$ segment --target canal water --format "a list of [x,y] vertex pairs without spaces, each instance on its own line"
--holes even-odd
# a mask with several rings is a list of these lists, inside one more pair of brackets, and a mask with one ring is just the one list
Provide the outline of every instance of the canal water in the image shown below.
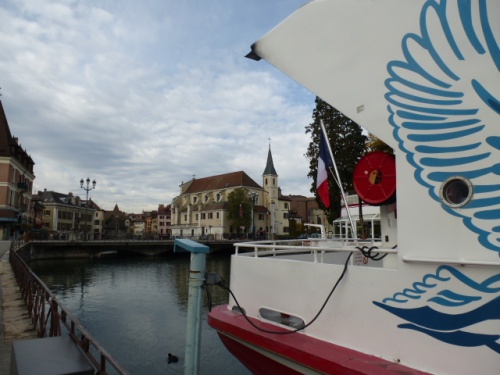
[[[49,260],[33,262],[29,265],[61,302],[115,359],[133,375],[176,374],[183,374],[188,294],[188,283],[190,259],[189,254],[169,254],[168,256],[157,258],[145,258],[141,257],[64,260]],[[208,304],[206,296],[204,296],[200,374],[251,374],[227,350],[220,341],[216,332],[207,325]],[[217,273],[229,282],[230,254],[207,254],[207,272]],[[210,287],[213,306],[228,303],[228,292],[218,287]],[[168,364],[166,359],[169,352],[179,356],[179,362]]]

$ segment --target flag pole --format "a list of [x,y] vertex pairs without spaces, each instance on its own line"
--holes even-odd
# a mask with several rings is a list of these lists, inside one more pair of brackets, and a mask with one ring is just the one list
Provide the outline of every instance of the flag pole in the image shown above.
[[329,168],[341,192],[342,198],[344,203],[351,227],[353,238],[357,238],[357,233],[356,233],[354,224],[344,190],[342,186],[340,177],[335,160],[326,131],[324,124],[322,119],[320,119],[321,129],[325,138],[329,153],[334,166],[335,173]]

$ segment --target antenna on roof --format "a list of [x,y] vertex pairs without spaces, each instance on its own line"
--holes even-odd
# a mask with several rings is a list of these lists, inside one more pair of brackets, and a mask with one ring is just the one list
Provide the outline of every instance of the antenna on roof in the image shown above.
[[194,181],[195,178],[195,174],[192,175]]

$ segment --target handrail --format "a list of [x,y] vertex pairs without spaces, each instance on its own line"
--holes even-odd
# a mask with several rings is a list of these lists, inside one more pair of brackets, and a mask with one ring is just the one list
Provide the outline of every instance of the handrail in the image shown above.
[[[66,308],[65,309],[47,287],[32,271],[26,263],[11,246],[9,257],[10,263],[19,286],[24,300],[28,309],[28,313],[31,318],[37,332],[38,337],[48,337],[61,336],[61,326],[65,327],[73,341],[78,345],[89,360],[97,370],[96,374],[103,375],[107,375],[106,366],[108,364],[114,368],[119,375],[127,375],[129,374],[97,341],[77,320]],[[99,355],[99,359],[96,358],[93,352]]]
[[[361,241],[348,242],[352,244],[337,247],[315,246],[307,246],[289,245],[286,243],[297,242],[297,240],[280,240],[278,241],[267,241],[249,242],[235,243],[235,256],[252,253],[254,257],[257,257],[267,255],[272,255],[295,254],[307,252],[313,253],[315,263],[317,263],[317,254],[332,253],[336,252],[341,253],[362,252],[353,245],[353,244],[362,246],[365,243]],[[398,253],[397,249],[391,248],[376,248],[375,252],[382,254],[394,254]],[[240,253],[240,247],[253,249],[253,252]],[[328,240],[323,240],[315,239],[314,242],[323,242],[327,243]],[[310,240],[301,240],[302,243],[306,242],[310,242]],[[341,241],[345,243],[347,241]]]

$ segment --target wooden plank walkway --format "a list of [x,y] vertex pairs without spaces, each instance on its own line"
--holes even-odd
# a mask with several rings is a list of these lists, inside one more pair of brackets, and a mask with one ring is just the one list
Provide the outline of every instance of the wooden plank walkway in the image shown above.
[[8,253],[10,246],[10,241],[0,241],[0,338],[0,374],[8,374],[10,371],[10,365],[12,342],[15,340],[36,338],[36,334],[34,327],[28,314],[26,306],[22,298],[19,288],[8,259]]

